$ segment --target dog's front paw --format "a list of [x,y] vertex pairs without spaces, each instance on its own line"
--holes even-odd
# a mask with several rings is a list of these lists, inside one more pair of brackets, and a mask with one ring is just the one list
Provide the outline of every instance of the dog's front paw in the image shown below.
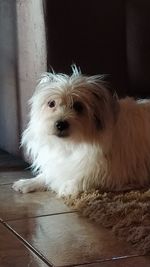
[[23,193],[27,193],[33,191],[34,191],[33,185],[31,184],[33,184],[31,180],[33,179],[21,179],[17,181],[13,184],[12,188],[16,191]]
[[77,195],[79,193],[78,186],[73,183],[72,181],[69,181],[67,182],[62,185],[61,186],[59,189],[58,195],[61,197],[65,197],[71,195]]
[[22,179],[18,181],[15,182],[12,187],[15,191],[18,191],[22,193],[26,193],[36,191],[42,191],[46,190],[45,182],[44,181],[43,177],[39,175],[40,176],[38,176],[34,178],[26,179]]

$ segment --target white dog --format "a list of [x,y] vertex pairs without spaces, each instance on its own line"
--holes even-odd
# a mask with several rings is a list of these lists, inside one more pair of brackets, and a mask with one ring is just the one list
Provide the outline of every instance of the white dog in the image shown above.
[[54,191],[60,196],[64,196],[95,188],[101,188],[105,190],[123,190],[129,188],[134,188],[147,186],[150,181],[150,101],[136,101],[131,98],[127,98],[119,100],[111,94],[102,80],[102,76],[85,76],[73,65],[73,72],[71,76],[60,74],[48,73],[43,76],[30,102],[31,106],[30,120],[27,128],[23,134],[22,140],[22,144],[25,148],[33,163],[32,168],[38,175],[34,178],[20,180],[14,183],[13,188],[17,191],[24,193],[33,191],[46,190],[50,189]]

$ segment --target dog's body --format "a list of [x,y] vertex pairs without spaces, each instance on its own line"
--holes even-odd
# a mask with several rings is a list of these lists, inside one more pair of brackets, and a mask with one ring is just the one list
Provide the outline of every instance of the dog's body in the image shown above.
[[124,190],[130,188],[134,188],[147,186],[150,182],[150,101],[136,101],[128,97],[124,99],[120,100],[110,94],[100,76],[94,76],[90,77],[84,76],[74,67],[72,76],[49,73],[42,78],[31,100],[31,115],[29,124],[23,135],[22,144],[25,148],[33,163],[32,168],[38,173],[37,177],[26,180],[20,180],[14,183],[13,188],[24,193],[33,191],[51,189],[56,192],[59,196],[73,194],[94,188],[101,188],[105,190]]

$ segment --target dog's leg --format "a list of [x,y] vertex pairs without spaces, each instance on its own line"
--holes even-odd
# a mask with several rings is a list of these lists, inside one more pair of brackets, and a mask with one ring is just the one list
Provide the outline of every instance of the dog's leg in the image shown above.
[[26,193],[36,191],[45,191],[46,189],[45,180],[42,175],[38,175],[37,177],[28,179],[21,179],[15,182],[12,187],[15,191],[18,191],[22,193]]

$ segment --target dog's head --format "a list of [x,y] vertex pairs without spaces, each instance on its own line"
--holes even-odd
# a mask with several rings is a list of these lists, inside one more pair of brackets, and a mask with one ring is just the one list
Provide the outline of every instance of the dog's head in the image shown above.
[[90,141],[101,134],[105,133],[105,130],[112,126],[115,121],[117,112],[117,101],[105,87],[105,84],[102,80],[102,76],[84,76],[74,65],[72,75],[70,76],[63,74],[48,73],[43,76],[31,100],[31,121],[34,121],[34,127],[37,127],[37,130],[45,133],[49,135],[54,135],[60,138],[70,138],[77,142],[82,141]]

